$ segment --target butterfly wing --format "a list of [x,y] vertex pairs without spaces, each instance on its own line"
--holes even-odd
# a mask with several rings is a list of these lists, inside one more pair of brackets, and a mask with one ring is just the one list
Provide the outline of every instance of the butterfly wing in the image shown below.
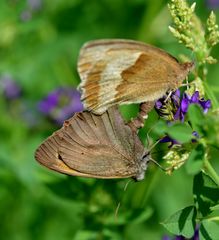
[[78,176],[101,178],[123,178],[136,176],[139,171],[139,164],[142,158],[144,152],[144,148],[136,133],[133,132],[130,127],[125,124],[117,108],[113,107],[103,114],[99,116],[88,112],[83,112],[75,114],[71,119],[65,122],[63,127],[46,140],[36,151],[35,158],[43,165],[54,170],[71,175]]
[[51,136],[44,141],[35,152],[35,158],[41,165],[45,166],[50,169],[59,172],[70,175],[78,176],[82,176],[86,177],[88,175],[86,174],[80,173],[80,174],[76,171],[68,167],[63,161],[59,153],[59,149],[62,141],[62,129],[57,131]]
[[78,71],[82,82],[79,87],[82,92],[82,100],[85,108],[98,114],[102,113],[111,106],[117,104],[122,104],[137,103],[149,101],[153,101],[163,96],[163,95],[168,89],[176,86],[184,79],[185,71],[175,58],[162,50],[157,48],[140,42],[129,40],[122,40],[116,39],[114,40],[99,40],[89,42],[82,47],[78,62]]

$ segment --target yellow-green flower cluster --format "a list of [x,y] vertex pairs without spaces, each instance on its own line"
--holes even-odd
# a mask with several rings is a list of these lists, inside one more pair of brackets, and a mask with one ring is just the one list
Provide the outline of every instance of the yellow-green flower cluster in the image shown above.
[[195,11],[195,2],[190,7],[185,0],[171,0],[170,4],[168,4],[168,7],[173,20],[174,25],[169,27],[169,28],[173,35],[177,38],[180,43],[184,44],[187,48],[191,49],[194,53],[198,63],[201,64],[209,63],[211,64],[217,62],[210,54],[211,48],[219,42],[219,37],[218,26],[216,23],[216,15],[212,12],[209,17],[207,21],[207,27],[206,32],[204,29],[199,19],[196,15],[194,11]]
[[169,151],[168,152],[163,158],[164,159],[168,161],[166,162],[169,166],[166,171],[167,174],[171,174],[173,171],[178,169],[185,163],[189,156],[189,152],[180,152],[177,146],[176,147]]
[[206,36],[206,40],[209,46],[209,47],[213,47],[215,45],[219,42],[219,36],[218,25],[216,23],[216,17],[213,11],[210,14],[209,18],[207,20],[207,27]]
[[168,6],[174,23],[174,27],[169,27],[170,30],[176,38],[188,48],[195,50],[195,45],[194,39],[192,36],[192,31],[194,23],[192,19],[195,8],[195,2],[190,8],[187,4],[186,1],[180,0],[171,0],[171,2]]
[[203,82],[200,77],[197,76],[192,82],[192,85],[191,83],[190,87],[184,92],[192,96],[195,91],[198,91],[201,97],[204,97],[205,95],[205,90],[203,84]]

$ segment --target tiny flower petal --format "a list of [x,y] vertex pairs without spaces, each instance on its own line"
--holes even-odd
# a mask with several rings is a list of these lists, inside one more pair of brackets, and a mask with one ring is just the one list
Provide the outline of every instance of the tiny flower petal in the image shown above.
[[192,134],[195,138],[194,138],[191,140],[193,144],[194,143],[198,141],[196,140],[200,137],[199,134],[195,131],[193,131]]
[[200,102],[199,103],[203,109],[204,113],[207,113],[209,108],[211,107],[211,100],[204,101],[206,100],[202,99],[198,101]]
[[180,119],[181,111],[180,113],[180,108],[178,108],[174,116],[174,120],[179,120]]
[[178,107],[179,107],[180,97],[180,92],[176,91],[175,93],[171,95],[171,97],[173,104],[174,104]]
[[191,103],[198,103],[199,99],[199,92],[198,91],[194,91],[196,92],[192,95],[191,99]]
[[180,90],[178,89],[174,92],[174,96],[175,95],[178,97],[180,97]]
[[181,108],[182,112],[186,113],[188,109],[189,104],[189,100],[187,98],[183,98],[181,102]]
[[161,100],[157,100],[155,103],[155,107],[158,109],[160,109],[161,108],[163,104],[162,104]]
[[46,114],[51,112],[57,105],[58,104],[59,96],[57,91],[50,93],[48,96],[41,101],[39,102],[38,107],[40,111]]
[[171,143],[170,146],[167,147],[171,148],[173,145],[177,144],[181,144],[179,142],[174,139],[173,139],[167,135],[165,136],[162,138],[161,138],[159,142],[162,143],[166,143],[170,142]]
[[199,240],[199,229],[200,227],[197,223],[195,231],[193,238],[193,240]]
[[191,101],[191,96],[186,93],[183,94],[183,100],[185,98],[186,99],[190,101]]
[[194,136],[197,138],[199,138],[199,134],[195,131],[193,131],[192,134]]

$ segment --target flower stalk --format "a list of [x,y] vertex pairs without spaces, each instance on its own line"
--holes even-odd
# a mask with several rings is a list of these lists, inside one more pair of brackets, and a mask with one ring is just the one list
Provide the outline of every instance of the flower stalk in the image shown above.
[[173,26],[168,26],[171,32],[178,41],[194,52],[195,57],[198,65],[203,65],[207,63],[211,64],[216,63],[216,59],[213,58],[210,54],[212,47],[216,45],[219,41],[219,35],[218,26],[216,23],[216,16],[212,11],[207,21],[205,30],[200,20],[195,13],[195,9],[196,3],[193,3],[190,7],[185,0],[171,0],[168,6],[171,15],[173,20]]
[[205,173],[209,175],[214,181],[218,186],[219,188],[219,177],[217,173],[212,166],[208,159],[206,158],[204,161],[204,169]]

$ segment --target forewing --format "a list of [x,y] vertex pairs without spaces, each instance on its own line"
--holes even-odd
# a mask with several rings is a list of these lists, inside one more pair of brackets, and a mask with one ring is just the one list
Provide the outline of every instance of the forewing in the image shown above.
[[100,116],[98,116],[88,112],[79,113],[73,116],[70,120],[66,121],[62,129],[58,131],[45,141],[39,148],[36,153],[36,159],[42,164],[57,171],[72,175],[99,178],[122,178],[136,176],[139,169],[139,163],[144,152],[144,148],[136,133],[132,132],[131,128],[125,124],[120,114],[116,108],[112,108]]
[[82,92],[82,100],[86,109],[90,110],[98,114],[102,113],[111,106],[117,104],[122,104],[137,103],[155,100],[163,95],[169,88],[171,84],[168,80],[170,75],[174,75],[175,72],[181,71],[181,67],[175,58],[163,51],[157,48],[139,42],[128,40],[115,40],[99,40],[90,42],[84,45],[81,50],[78,63],[78,70],[82,83],[79,85]]

